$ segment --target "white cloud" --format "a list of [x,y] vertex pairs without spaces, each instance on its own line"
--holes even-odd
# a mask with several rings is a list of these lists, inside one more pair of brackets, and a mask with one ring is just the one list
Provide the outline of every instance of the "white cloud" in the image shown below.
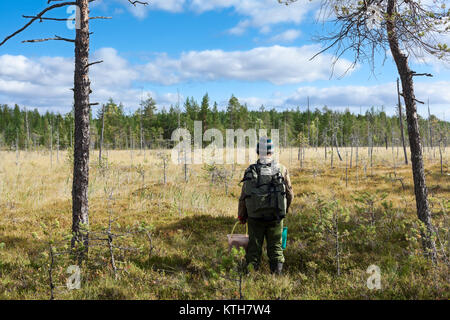
[[[332,109],[338,109],[343,110],[348,108],[353,112],[359,112],[361,107],[363,112],[374,105],[375,108],[383,106],[388,114],[395,114],[397,101],[396,83],[392,82],[373,86],[357,86],[353,85],[343,86],[334,86],[321,88],[309,86],[299,88],[292,94],[283,96],[275,95],[266,99],[255,97],[238,97],[240,101],[246,103],[251,107],[257,108],[263,104],[268,107],[288,107],[305,106],[308,96],[310,99],[312,108],[317,108],[321,109],[325,105]],[[417,99],[425,101],[429,98],[432,113],[442,118],[444,112],[447,111],[450,104],[450,82],[446,81],[430,82],[415,82],[415,94]],[[426,117],[427,111],[425,105],[417,104],[418,113]]]
[[277,35],[273,36],[270,40],[270,41],[275,42],[291,42],[298,38],[300,36],[301,32],[297,30],[293,29],[289,29]]
[[[280,4],[275,0],[154,0],[150,1],[148,6],[139,5],[133,6],[126,0],[113,0],[120,3],[127,8],[135,16],[140,19],[146,18],[150,10],[160,10],[175,13],[179,13],[185,11],[192,11],[198,13],[230,9],[236,14],[243,18],[236,26],[229,30],[229,33],[239,35],[243,33],[247,28],[252,27],[259,28],[263,33],[267,32],[267,27],[271,25],[291,23],[298,25],[303,21],[307,13],[318,5],[308,0],[300,0],[288,6]],[[103,6],[107,3],[102,1]]]
[[242,35],[250,25],[250,21],[248,20],[242,20],[234,27],[228,30],[228,33],[234,35]]
[[[328,78],[330,71],[329,66],[332,56],[319,56],[316,62],[307,60],[318,49],[310,45],[302,48],[273,46],[257,48],[247,51],[224,52],[220,50],[195,51],[182,54],[179,59],[172,59],[162,54],[146,65],[132,65],[113,48],[104,48],[93,52],[92,60],[102,60],[106,62],[91,67],[92,94],[91,101],[103,103],[111,97],[118,102],[123,102],[127,108],[137,108],[142,93],[136,81],[160,83],[173,83],[193,81],[225,80],[252,81],[258,82],[264,80],[276,84],[305,82]],[[29,58],[21,55],[0,55],[0,103],[15,104],[46,109],[55,108],[63,112],[70,111],[74,95],[70,89],[73,85],[73,59],[60,57]],[[358,113],[360,107],[366,108],[372,106],[379,107],[384,105],[388,112],[393,113],[397,102],[396,86],[394,82],[371,86],[359,85],[319,87],[308,85],[300,87],[290,94],[275,93],[269,98],[246,96],[239,96],[240,101],[252,107],[259,107],[262,103],[268,107],[287,107],[304,106],[309,95],[312,108],[326,106],[343,109],[349,107]],[[450,104],[450,81],[432,81],[432,79],[419,79],[415,84],[417,99],[425,101],[430,99],[432,113],[442,116]],[[173,104],[177,102],[177,94],[173,92],[147,91],[143,95],[150,94],[157,101],[159,106]],[[426,108],[422,105],[418,105],[419,113],[425,116]],[[338,70],[344,70],[349,62],[337,66]],[[233,92],[224,93],[225,97]]]
[[72,72],[73,76],[73,67],[69,69],[67,63],[72,60],[60,57],[52,58],[44,57],[34,60],[29,59],[26,57],[21,55],[17,56],[7,55],[2,55],[0,58],[0,78],[7,81],[9,80],[25,82],[34,81],[40,85],[51,85],[64,83],[69,84],[63,74]]
[[132,81],[137,79],[139,76],[138,72],[129,65],[128,61],[123,58],[119,56],[116,50],[112,48],[102,48],[94,53],[92,60],[95,61],[103,61],[103,63],[97,66],[92,66],[92,74],[94,79],[101,79],[102,83],[102,86],[112,85],[123,86],[128,87]]
[[[74,64],[73,59],[58,57],[45,57],[34,59],[23,56],[1,55],[0,60],[0,103],[17,104],[24,106],[35,107],[47,109],[54,108],[66,112],[70,110],[73,100],[73,92],[69,89],[73,88],[73,80]],[[93,53],[91,61],[103,60],[104,62],[91,67],[91,80],[93,93],[90,101],[103,103],[111,97],[116,101],[120,101],[130,107],[137,107],[142,93],[140,89],[133,88],[131,83],[139,77],[139,72],[124,59],[120,57],[115,49],[109,48],[103,48]],[[174,95],[151,92],[147,92],[143,94],[151,94],[160,104],[174,103]]]
[[297,89],[295,93],[286,99],[285,103],[292,105],[304,104],[308,96],[312,98],[317,105],[342,106],[380,106],[384,104],[391,104],[396,102],[396,89],[395,84],[391,83],[376,86],[334,86],[325,88],[309,87],[301,87]]
[[[167,85],[183,82],[197,82],[221,80],[251,81],[255,82],[266,81],[277,84],[300,83],[329,78],[332,55],[322,55],[310,62],[309,58],[319,49],[315,46],[293,47],[270,46],[272,47],[261,47],[246,51],[236,51],[228,52],[220,50],[193,51],[184,53],[178,58],[171,58],[164,54],[160,54],[152,61],[144,65],[132,65],[112,48],[103,48],[92,53],[91,61],[103,60],[105,62],[91,66],[91,79],[93,93],[91,97],[92,102],[104,102],[110,97],[131,106],[137,106],[142,91],[136,88],[136,81]],[[17,103],[34,107],[71,107],[73,99],[72,95],[74,62],[72,58],[52,57],[30,58],[23,56],[1,55],[0,60],[0,103]],[[161,104],[176,102],[176,95],[166,95],[153,92]],[[349,65],[348,61],[342,60],[336,66],[336,71],[343,72]]]
[[300,24],[304,19],[306,15],[311,9],[315,8],[316,4],[308,0],[301,0],[288,6],[282,5],[275,0],[191,0],[189,7],[193,10],[200,13],[212,10],[217,10],[231,8],[239,15],[246,17],[234,28],[229,31],[236,34],[236,27],[242,33],[246,28],[250,26],[263,29],[269,25],[288,23]]
[[[169,85],[180,82],[195,81],[233,80],[256,81],[267,81],[277,85],[293,83],[308,82],[330,78],[333,56],[323,53],[310,62],[312,56],[319,51],[319,47],[315,45],[308,45],[301,47],[284,47],[276,45],[269,47],[260,47],[245,51],[235,51],[227,52],[220,50],[193,51],[182,53],[178,59],[173,59],[165,55],[161,55],[146,65],[143,75],[147,81]],[[335,74],[342,74],[352,65],[348,60],[342,59],[335,66]]]

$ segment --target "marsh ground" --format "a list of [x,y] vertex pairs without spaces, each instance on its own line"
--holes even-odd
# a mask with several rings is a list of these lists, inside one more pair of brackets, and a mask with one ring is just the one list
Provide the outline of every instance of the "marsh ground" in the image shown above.
[[[343,162],[334,154],[331,168],[331,153],[324,157],[324,149],[308,148],[301,169],[296,149],[283,149],[279,158],[290,170],[295,196],[293,204],[285,223],[289,228],[285,273],[281,278],[270,275],[265,256],[260,272],[244,276],[242,294],[247,299],[450,299],[448,274],[449,236],[450,177],[448,168],[449,150],[444,151],[443,175],[440,171],[439,149],[425,150],[426,176],[434,224],[439,232],[436,241],[441,262],[434,268],[423,256],[420,243],[420,225],[416,216],[411,167],[403,164],[401,149],[374,148],[372,167],[366,148],[358,148],[358,166],[354,149],[350,169],[350,148],[340,150]],[[108,248],[100,246],[90,248],[88,261],[81,265],[82,284],[80,290],[66,290],[67,267],[75,263],[68,254],[56,255],[53,273],[55,299],[239,299],[238,284],[232,280],[234,264],[228,257],[226,238],[236,220],[239,184],[245,165],[216,166],[222,176],[211,181],[211,169],[201,165],[188,166],[189,183],[185,182],[184,167],[168,162],[167,183],[163,183],[163,163],[157,150],[129,151],[106,151],[104,165],[98,166],[97,151],[91,153],[90,206],[90,228],[92,232],[106,230],[111,216],[115,220],[111,227],[115,233],[123,233],[133,230],[148,230],[151,237],[151,245],[146,232],[140,232],[115,240],[118,246],[141,249],[137,251],[116,249],[117,278],[114,276]],[[2,151],[0,155],[0,299],[46,299],[50,298],[49,277],[49,243],[58,253],[68,249],[71,224],[71,158],[67,152],[54,152],[52,158],[48,151],[18,153]],[[373,291],[367,288],[367,267],[373,264],[380,267],[382,289]],[[339,234],[339,275],[337,274],[336,243],[333,233],[337,225]]]

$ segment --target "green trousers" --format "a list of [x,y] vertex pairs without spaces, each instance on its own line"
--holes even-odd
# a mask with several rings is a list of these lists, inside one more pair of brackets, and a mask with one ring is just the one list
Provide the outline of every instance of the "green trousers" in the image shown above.
[[252,264],[255,269],[258,269],[261,258],[264,239],[266,239],[267,245],[267,253],[270,263],[284,263],[284,257],[282,247],[282,239],[283,221],[273,221],[269,222],[248,218],[248,228],[249,240],[246,258],[247,265]]

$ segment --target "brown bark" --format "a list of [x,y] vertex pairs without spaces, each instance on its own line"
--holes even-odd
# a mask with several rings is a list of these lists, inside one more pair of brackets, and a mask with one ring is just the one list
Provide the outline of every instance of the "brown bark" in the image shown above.
[[90,135],[89,118],[90,102],[89,97],[90,91],[89,68],[89,0],[77,0],[76,2],[80,11],[80,29],[76,29],[75,52],[74,96],[75,116],[75,134],[74,157],[73,186],[72,192],[73,214],[73,219],[72,230],[74,237],[72,240],[72,246],[77,242],[82,242],[87,253],[88,238],[88,234],[81,228],[81,224],[87,226],[89,222],[88,215],[88,193],[89,171],[89,157]]
[[420,138],[417,112],[415,98],[413,80],[413,72],[409,69],[408,57],[400,50],[396,27],[396,8],[397,0],[388,0],[387,11],[388,18],[387,21],[387,30],[390,49],[396,64],[402,82],[403,96],[405,102],[410,146],[415,195],[418,218],[424,223],[426,230],[423,234],[423,244],[425,253],[433,262],[437,262],[435,242],[432,237],[433,229],[431,221],[431,214],[427,197],[427,190],[425,178],[422,150]]

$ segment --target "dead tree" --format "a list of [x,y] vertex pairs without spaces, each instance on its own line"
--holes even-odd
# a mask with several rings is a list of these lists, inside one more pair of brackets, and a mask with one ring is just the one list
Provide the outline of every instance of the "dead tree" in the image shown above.
[[350,151],[350,169],[352,169],[353,155],[353,150],[354,142],[355,138],[353,132],[350,137],[350,146],[351,150]]
[[425,254],[430,257],[434,263],[437,259],[435,242],[432,237],[434,230],[431,221],[431,214],[427,197],[428,193],[425,179],[424,168],[419,129],[415,95],[414,91],[413,76],[418,75],[410,69],[407,55],[400,49],[401,30],[408,25],[403,25],[403,21],[397,17],[399,13],[397,7],[398,5],[397,0],[388,0],[386,11],[388,18],[386,22],[386,27],[389,45],[401,79],[403,91],[402,95],[405,102],[408,127],[408,131],[411,153],[411,158],[415,192],[417,211],[419,219],[425,224],[427,230],[423,238],[423,245],[425,249]]
[[404,154],[405,164],[408,164],[408,159],[407,155],[405,142],[403,125],[402,112],[402,108],[400,98],[399,80],[397,77],[397,88],[398,104],[399,122],[400,128],[401,138]]
[[346,188],[348,185],[348,151],[346,151],[346,158],[345,156],[346,161],[345,174]]
[[337,135],[339,128],[339,121],[336,120],[337,114],[333,114],[332,119],[333,119],[332,124],[332,139],[331,143],[333,147],[333,142],[336,148],[336,151],[340,161],[344,161],[343,160],[340,153],[338,143]]
[[330,164],[330,168],[333,169],[333,165],[334,155],[333,147],[334,131],[332,135],[331,148]]
[[442,176],[443,174],[443,155],[442,153],[444,148],[445,151],[445,143],[446,137],[444,134],[444,130],[438,130],[439,137],[438,141],[440,160],[440,172]]
[[57,163],[59,163],[59,157],[60,141],[60,137],[59,128],[57,128]]
[[336,149],[336,151],[341,162],[342,161],[343,161],[342,157],[340,153],[339,148],[337,137],[337,133],[335,133],[334,136],[335,143]]
[[311,145],[311,127],[310,110],[310,100],[308,95],[307,100],[307,113],[308,131],[308,145]]
[[25,109],[25,116],[26,132],[27,136],[26,143],[26,148],[27,152],[29,150],[30,136],[29,124],[28,117],[28,112],[26,108]]
[[[410,69],[409,56],[421,56],[425,54],[447,60],[450,56],[450,50],[447,44],[441,44],[439,40],[450,34],[450,17],[445,9],[447,0],[436,0],[426,4],[418,0],[401,1],[397,0],[367,0],[363,1],[341,0],[316,0],[322,4],[321,9],[322,16],[325,21],[331,16],[334,21],[328,34],[318,39],[326,45],[316,56],[332,48],[335,48],[335,56],[339,58],[348,51],[354,52],[353,67],[358,62],[367,62],[374,68],[377,53],[384,54],[386,58],[389,50],[396,65],[402,86],[402,96],[405,102],[416,203],[418,218],[424,223],[426,230],[422,235],[424,252],[433,262],[437,261],[436,247],[433,238],[434,229],[432,225],[425,178],[422,148],[419,129],[416,102],[423,103],[415,98],[413,77],[418,76],[432,76],[428,73],[418,73]],[[298,0],[278,0],[279,2],[287,4]]]
[[308,145],[308,141],[309,141],[308,137],[302,132],[300,132],[297,137],[299,145],[299,153],[300,169],[303,169],[303,161],[305,157],[305,149]]
[[367,138],[368,154],[368,158],[370,158],[370,166],[372,169],[373,160],[372,162],[373,156],[372,158],[373,152],[373,141],[372,130],[370,125],[373,120],[372,115],[373,117],[372,113],[369,113],[369,117],[367,123]]
[[160,152],[156,155],[162,160],[163,164],[163,180],[165,186],[167,182],[167,166],[169,158],[167,154],[164,152]]
[[51,118],[50,133],[50,160],[51,168],[53,165],[53,118]]
[[106,107],[107,106],[103,105],[102,110],[102,130],[100,133],[100,142],[98,148],[98,164],[101,165],[102,165],[102,155],[103,143],[103,139],[105,132],[105,111]]
[[89,179],[89,157],[90,135],[89,119],[90,103],[89,54],[90,39],[89,22],[89,0],[77,0],[76,3],[79,9],[79,27],[76,31],[75,46],[75,62],[74,85],[74,108],[75,112],[74,116],[75,122],[74,164],[72,194],[72,231],[74,235],[72,242],[72,247],[78,241],[84,244],[87,252],[88,244],[88,234],[81,231],[80,224],[89,225],[88,185]]
[[428,98],[428,120],[427,120],[429,136],[429,146],[432,150],[433,148],[432,129],[431,116],[430,109],[429,100]]
[[[90,103],[90,95],[91,91],[90,86],[89,71],[89,67],[102,61],[89,62],[90,33],[89,24],[89,19],[103,19],[109,17],[89,17],[89,9],[90,3],[96,0],[81,0],[60,2],[59,0],[47,0],[49,6],[34,16],[22,16],[29,20],[24,26],[5,38],[0,44],[0,46],[4,45],[7,41],[16,36],[28,28],[36,21],[40,22],[48,20],[57,21],[74,21],[70,18],[66,19],[55,18],[44,16],[48,13],[56,9],[71,6],[76,6],[76,34],[75,39],[64,38],[57,36],[50,38],[28,40],[22,41],[26,43],[37,43],[55,40],[73,43],[75,46],[75,60],[74,83],[73,91],[74,97],[75,136],[72,198],[72,231],[73,233],[72,246],[77,242],[83,243],[84,247],[87,248],[88,240],[88,234],[81,232],[80,225],[88,225],[88,213],[89,209],[88,202],[89,162],[90,131],[89,124],[89,115],[90,107],[97,104]],[[145,2],[129,0],[127,1],[134,5],[139,4],[148,4]],[[59,2],[54,4],[51,2]]]
[[16,166],[18,166],[19,162],[19,138],[18,131],[16,128],[16,140],[15,144],[16,154]]
[[[143,126],[142,119],[142,115],[143,111],[141,107],[139,110],[140,120],[140,152],[142,153],[144,147]],[[144,158],[145,156],[145,150],[144,152]]]

